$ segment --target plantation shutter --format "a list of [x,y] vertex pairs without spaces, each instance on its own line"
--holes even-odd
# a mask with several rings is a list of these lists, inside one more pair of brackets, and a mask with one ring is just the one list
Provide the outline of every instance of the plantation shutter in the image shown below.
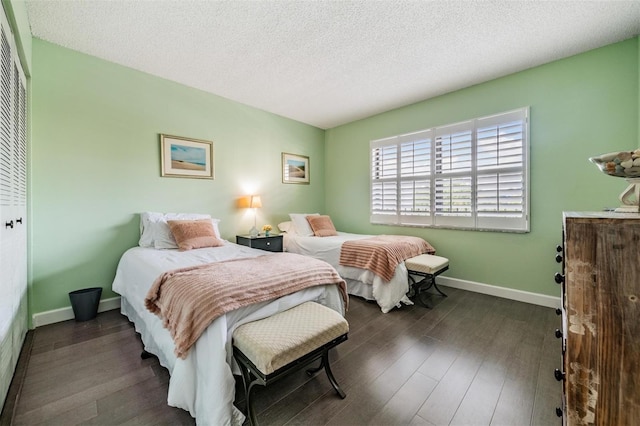
[[473,143],[473,122],[469,121],[436,129],[435,150],[435,225],[471,227],[474,223],[473,212],[473,196],[472,161],[473,153],[472,149]]
[[397,176],[399,164],[398,161],[398,154],[397,137],[371,142],[371,222],[376,223],[398,223],[398,185]]
[[511,112],[477,120],[477,187],[476,192],[477,214],[477,228],[494,228],[498,226],[502,229],[512,229],[517,230],[527,228],[527,199],[526,195],[527,177],[526,162],[527,148],[526,133],[527,119],[526,109]]
[[431,182],[432,160],[432,131],[424,131],[416,133],[399,136],[400,156],[400,168],[399,172],[400,182],[400,221],[404,224],[420,224],[431,223]]
[[445,227],[468,229],[528,232],[528,107],[517,110],[449,125],[372,141],[370,143],[371,163],[371,223]]

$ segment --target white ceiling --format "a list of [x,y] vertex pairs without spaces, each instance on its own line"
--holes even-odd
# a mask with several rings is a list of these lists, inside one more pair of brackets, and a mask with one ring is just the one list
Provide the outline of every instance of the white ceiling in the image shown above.
[[288,1],[98,0],[26,0],[32,36],[325,129],[329,128],[632,37],[640,33],[640,1],[423,1],[393,0]]

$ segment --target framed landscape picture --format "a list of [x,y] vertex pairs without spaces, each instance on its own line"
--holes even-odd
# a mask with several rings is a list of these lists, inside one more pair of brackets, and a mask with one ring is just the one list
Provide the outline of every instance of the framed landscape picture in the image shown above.
[[308,184],[310,183],[309,157],[287,153],[282,153],[282,183]]
[[161,134],[161,176],[166,177],[179,177],[209,179],[214,179],[214,165],[213,142],[209,141],[181,137]]

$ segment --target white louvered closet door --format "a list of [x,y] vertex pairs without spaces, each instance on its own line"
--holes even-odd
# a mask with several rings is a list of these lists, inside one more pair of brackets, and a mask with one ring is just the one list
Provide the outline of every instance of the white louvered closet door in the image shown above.
[[27,196],[27,108],[26,81],[16,53],[14,40],[3,10],[1,22],[0,47],[0,405],[4,405],[7,393],[27,330]]

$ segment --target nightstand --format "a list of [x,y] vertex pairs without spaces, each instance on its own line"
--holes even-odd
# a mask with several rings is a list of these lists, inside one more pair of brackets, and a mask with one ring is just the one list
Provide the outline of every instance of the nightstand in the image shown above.
[[236,243],[242,245],[254,248],[272,252],[283,252],[283,239],[282,235],[278,234],[272,234],[268,236],[261,235],[254,237],[247,235],[236,235]]

